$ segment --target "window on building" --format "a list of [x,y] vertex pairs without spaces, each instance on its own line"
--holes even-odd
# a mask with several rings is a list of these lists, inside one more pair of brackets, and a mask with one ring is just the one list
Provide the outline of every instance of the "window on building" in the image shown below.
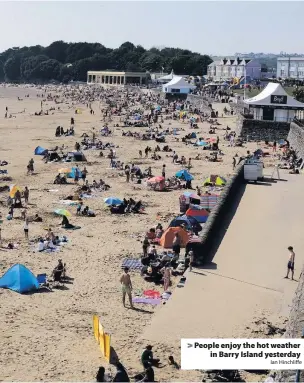
[[180,89],[176,89],[172,88],[171,91],[171,93],[180,93]]

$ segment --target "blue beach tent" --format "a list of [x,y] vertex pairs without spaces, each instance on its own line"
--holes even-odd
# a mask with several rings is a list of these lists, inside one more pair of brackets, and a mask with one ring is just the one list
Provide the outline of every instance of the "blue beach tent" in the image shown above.
[[182,179],[186,181],[190,181],[194,180],[194,178],[187,170],[183,169],[184,170],[179,170],[181,171],[176,172],[175,176],[178,178]]
[[37,279],[33,273],[27,268],[21,264],[14,264],[0,279],[0,288],[6,288],[15,291],[19,293],[25,293],[33,290],[37,290],[39,288],[39,284]]
[[[77,169],[76,167],[72,167],[71,171],[72,172],[68,173],[67,178],[73,178],[74,180],[75,176],[76,170]],[[82,173],[80,169],[78,167],[78,177],[80,178],[82,177]]]
[[48,150],[43,148],[39,146],[37,147],[36,148],[34,152],[35,155],[45,155],[48,151]]

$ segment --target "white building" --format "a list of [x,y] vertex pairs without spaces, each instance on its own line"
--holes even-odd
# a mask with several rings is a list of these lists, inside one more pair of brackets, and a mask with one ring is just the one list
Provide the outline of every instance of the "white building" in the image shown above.
[[239,79],[245,76],[249,76],[253,79],[261,79],[261,65],[258,60],[254,59],[245,59],[235,58],[233,59],[224,59],[216,61],[208,65],[207,74],[207,78],[213,81],[223,81],[227,80],[229,81],[235,78]]
[[296,100],[292,97],[286,93],[282,86],[278,83],[274,83],[270,82],[264,89],[261,93],[254,97],[244,100],[244,103],[249,107],[249,111],[253,114],[253,119],[258,120],[276,121],[283,122],[290,122],[297,116],[299,112],[304,110],[304,104]]
[[302,80],[304,79],[304,57],[279,57],[277,60],[277,78],[283,78],[281,79],[292,78]]

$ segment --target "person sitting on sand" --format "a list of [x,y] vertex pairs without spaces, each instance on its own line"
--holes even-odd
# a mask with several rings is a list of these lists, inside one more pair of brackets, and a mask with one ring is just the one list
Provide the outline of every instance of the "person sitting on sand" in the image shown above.
[[37,250],[39,252],[41,252],[45,250],[44,241],[41,237],[38,243]]
[[130,380],[126,370],[124,366],[117,360],[113,362],[113,366],[114,364],[116,368],[116,373],[112,381],[115,382],[130,382]]
[[62,227],[67,229],[71,229],[75,227],[74,225],[70,224],[68,218],[65,216],[62,217],[62,221],[61,225]]
[[42,222],[43,221],[42,218],[43,217],[41,217],[37,214],[36,213],[32,221],[35,222]]
[[59,281],[61,278],[65,278],[66,270],[66,264],[63,264],[61,258],[60,260],[59,258],[58,263],[54,269],[53,270],[51,275],[55,281]]

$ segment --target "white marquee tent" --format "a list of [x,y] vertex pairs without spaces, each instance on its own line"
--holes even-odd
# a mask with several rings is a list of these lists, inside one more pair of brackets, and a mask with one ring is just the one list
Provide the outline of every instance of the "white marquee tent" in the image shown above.
[[197,87],[193,85],[184,80],[184,78],[179,76],[175,76],[169,83],[163,85],[163,92],[168,93],[175,93],[186,94],[191,93],[189,92]]
[[172,70],[170,74],[164,76],[157,79],[159,82],[163,82],[164,83],[171,80],[175,77],[173,70]]
[[282,86],[278,83],[272,83],[272,82],[267,85],[263,91],[256,96],[248,99],[244,99],[244,103],[249,106],[249,109],[253,111],[253,115],[254,119],[259,120],[267,120],[274,121],[289,122],[293,120],[299,110],[304,110],[304,103],[299,102],[289,95],[286,92]]
[[304,104],[294,99],[294,98],[287,94],[281,84],[277,83],[270,82],[261,93],[254,97],[244,100],[244,103],[250,106],[282,106],[286,108],[297,108],[301,109],[304,108]]

